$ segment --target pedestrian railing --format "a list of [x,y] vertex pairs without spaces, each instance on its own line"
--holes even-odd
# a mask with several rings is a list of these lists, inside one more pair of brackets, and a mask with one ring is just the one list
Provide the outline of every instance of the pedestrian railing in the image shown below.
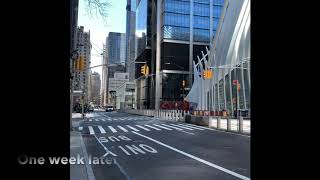
[[250,134],[250,119],[244,119],[243,117],[235,118],[230,117],[212,116],[207,116],[191,115],[189,111],[177,110],[156,110],[148,109],[142,110],[132,109],[128,109],[126,110],[122,110],[122,112],[133,114],[153,117],[166,120],[184,122],[208,127],[217,129],[222,130],[233,132],[245,134]]
[[177,110],[152,110],[150,109],[146,110],[128,109],[126,110],[122,110],[122,112],[124,112],[132,114],[142,115],[147,116],[154,117],[167,120],[176,121],[184,121],[185,114],[186,115],[191,113],[189,111]]

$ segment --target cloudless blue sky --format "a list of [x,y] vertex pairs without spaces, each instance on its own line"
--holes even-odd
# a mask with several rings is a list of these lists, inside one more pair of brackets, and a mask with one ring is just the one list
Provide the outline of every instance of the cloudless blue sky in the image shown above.
[[[109,32],[116,32],[125,33],[126,25],[126,0],[108,0],[112,4],[108,9],[107,23],[104,23],[102,19],[95,16],[91,17],[87,16],[86,7],[86,0],[79,0],[78,21],[78,26],[84,26],[84,31],[90,31],[90,39],[92,43],[91,58],[91,66],[102,64],[102,57],[98,55],[102,52],[103,44],[106,44],[106,38]],[[102,69],[101,67],[97,67],[92,69],[92,71],[97,71],[101,76]]]

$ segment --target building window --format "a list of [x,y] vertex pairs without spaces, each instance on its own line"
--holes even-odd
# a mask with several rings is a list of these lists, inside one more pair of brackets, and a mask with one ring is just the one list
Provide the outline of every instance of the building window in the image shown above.
[[201,42],[209,42],[210,38],[210,35],[209,30],[203,29],[194,29],[194,41]]
[[163,38],[168,39],[180,40],[184,40],[188,41],[189,39],[190,31],[189,33],[189,28],[181,27],[169,26],[165,25],[164,27],[163,25]]

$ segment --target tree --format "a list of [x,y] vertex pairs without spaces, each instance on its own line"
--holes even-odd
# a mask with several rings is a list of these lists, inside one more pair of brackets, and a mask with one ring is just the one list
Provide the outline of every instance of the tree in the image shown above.
[[108,15],[108,8],[111,7],[111,3],[109,1],[111,0],[84,0],[86,8],[87,15],[91,18],[93,18],[94,15],[96,19],[97,18],[103,18],[101,19],[105,22],[103,23],[107,23],[107,19],[106,19]]

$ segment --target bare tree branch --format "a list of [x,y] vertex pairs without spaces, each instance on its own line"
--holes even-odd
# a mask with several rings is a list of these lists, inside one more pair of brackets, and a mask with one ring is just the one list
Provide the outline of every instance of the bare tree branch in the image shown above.
[[108,10],[111,6],[111,3],[109,1],[111,0],[84,0],[86,3],[86,11],[89,18],[94,18],[94,17],[98,19],[101,18],[106,25],[107,23]]

